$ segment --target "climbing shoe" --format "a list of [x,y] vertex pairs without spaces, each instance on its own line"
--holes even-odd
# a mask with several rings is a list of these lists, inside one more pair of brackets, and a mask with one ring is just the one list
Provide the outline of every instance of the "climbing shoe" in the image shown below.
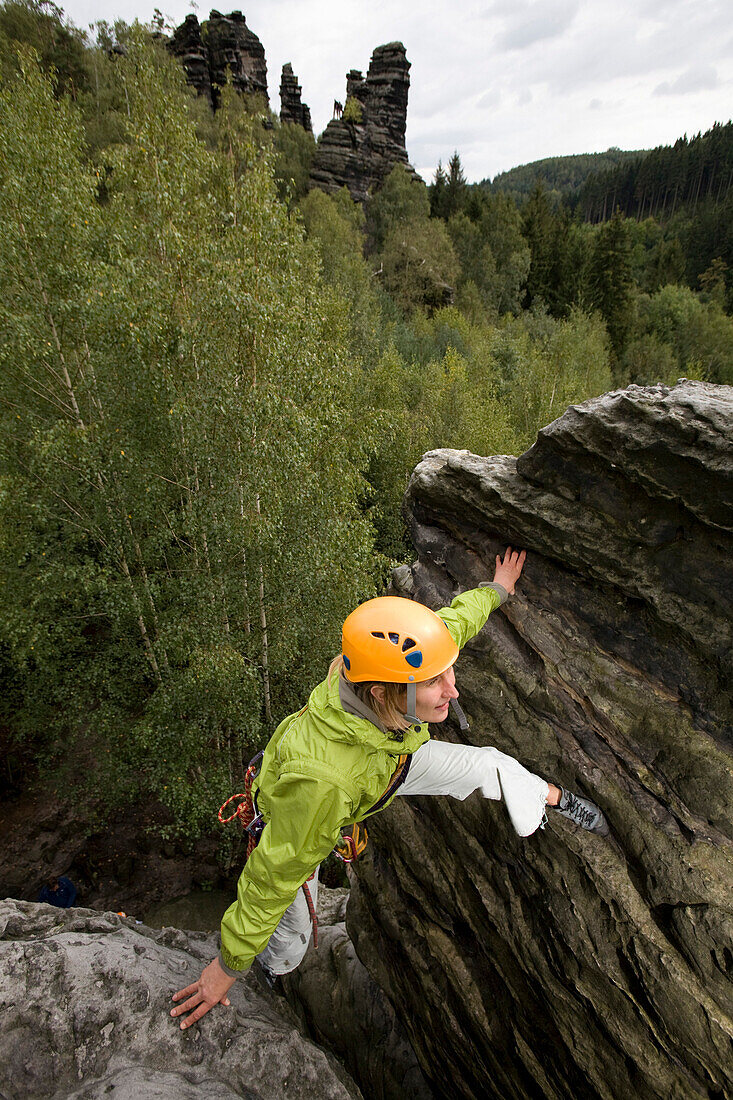
[[558,812],[584,829],[605,836],[609,834],[609,827],[604,815],[596,803],[561,788],[561,797],[558,804],[553,808]]

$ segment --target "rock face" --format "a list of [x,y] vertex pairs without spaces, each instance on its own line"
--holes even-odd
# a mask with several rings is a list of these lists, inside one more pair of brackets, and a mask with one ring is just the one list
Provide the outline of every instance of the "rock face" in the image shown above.
[[349,891],[330,891],[321,887],[319,891],[319,944],[317,950],[309,949],[300,967],[284,980],[289,1003],[295,1008],[309,1034],[318,1042],[340,1058],[368,1100],[432,1100],[433,1094],[425,1082],[412,1049],[390,1003],[357,957],[343,922]]
[[4,976],[0,996],[0,1095],[6,1100],[26,1100],[30,1097],[59,1097],[89,1100],[110,1096],[142,1100],[164,1097],[263,1100],[285,1096],[313,1100],[358,1100],[362,1094],[337,1061],[305,1038],[283,1000],[259,991],[249,976],[237,982],[230,993],[232,1008],[215,1008],[199,1025],[182,1032],[169,1014],[171,992],[198,978],[201,966],[215,955],[214,938],[202,933],[183,933],[170,928],[159,932],[124,921],[113,914],[76,909],[62,911],[49,906],[8,900],[0,903],[0,967]]
[[301,101],[302,88],[294,74],[291,63],[285,63],[282,70],[280,90],[281,108],[280,117],[281,123],[292,123],[300,126],[312,134],[311,117],[309,107]]
[[[464,651],[457,666],[458,686],[472,726],[468,741],[496,745],[541,774],[598,801],[613,831],[607,840],[581,831],[551,811],[546,829],[523,841],[514,835],[502,806],[473,795],[463,803],[441,798],[400,799],[370,825],[372,855],[359,866],[346,921],[359,956],[396,1006],[436,1096],[452,1097],[722,1100],[732,1094],[733,774],[731,625],[733,605],[733,389],[685,381],[675,387],[628,388],[567,410],[522,458],[479,458],[466,452],[436,451],[425,455],[410,481],[406,505],[419,561],[398,571],[395,588],[436,608],[493,573],[494,554],[507,545],[527,547],[527,564],[516,594]],[[459,740],[458,730],[441,726],[438,737]]]
[[[122,910],[139,917],[152,907],[202,887],[235,888],[236,873],[225,876],[216,860],[217,836],[213,834],[193,843],[164,841],[155,834],[171,820],[162,807],[143,803],[126,809],[112,827],[101,829],[90,817],[85,806],[73,805],[43,785],[14,801],[5,801],[0,807],[0,832],[4,840],[0,852],[0,894],[34,902],[46,880],[67,874],[78,888],[77,904],[98,909]],[[234,869],[245,860],[242,840],[233,853]]]
[[355,69],[347,75],[347,106],[350,99],[360,106],[360,121],[349,121],[348,117],[333,119],[320,137],[311,173],[311,185],[332,193],[347,185],[353,200],[364,202],[368,197],[370,189],[378,186],[394,166],[399,163],[409,167],[405,144],[406,120],[410,67],[403,44],[396,42],[375,48],[366,79]]
[[267,72],[264,49],[258,37],[247,27],[245,18],[239,10],[225,16],[213,9],[208,20],[200,25],[196,16],[191,13],[175,31],[169,43],[170,51],[182,61],[188,81],[196,88],[198,94],[206,96],[212,107],[217,107],[218,88],[226,85],[230,73],[234,89],[243,94],[261,94],[268,101]]

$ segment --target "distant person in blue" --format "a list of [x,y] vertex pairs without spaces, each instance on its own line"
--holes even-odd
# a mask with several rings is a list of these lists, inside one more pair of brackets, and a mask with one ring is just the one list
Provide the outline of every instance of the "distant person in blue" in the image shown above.
[[68,908],[73,906],[77,896],[77,889],[67,876],[53,877],[42,887],[37,900],[61,908]]

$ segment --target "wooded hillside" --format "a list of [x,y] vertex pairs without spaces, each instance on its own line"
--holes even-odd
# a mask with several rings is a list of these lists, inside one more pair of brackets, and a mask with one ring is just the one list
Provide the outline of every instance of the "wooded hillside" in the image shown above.
[[697,209],[668,221],[615,215],[598,225],[575,216],[537,186],[521,209],[509,195],[466,185],[458,153],[428,188],[399,165],[362,208],[347,195],[306,189],[314,137],[223,87],[216,114],[185,85],[182,71],[149,28],[100,25],[93,43],[36,0],[9,0],[0,10],[0,359],[4,380],[0,417],[0,730],[5,790],[18,790],[39,765],[74,797],[95,797],[102,813],[141,798],[157,798],[168,810],[171,830],[194,834],[209,827],[211,809],[236,786],[244,762],[283,716],[300,706],[339,648],[340,623],[353,605],[382,589],[390,566],[411,556],[400,508],[407,480],[423,451],[448,445],[486,455],[521,453],[539,430],[573,404],[627,382],[674,382],[680,375],[733,383],[730,238],[710,231],[727,196],[701,183]]

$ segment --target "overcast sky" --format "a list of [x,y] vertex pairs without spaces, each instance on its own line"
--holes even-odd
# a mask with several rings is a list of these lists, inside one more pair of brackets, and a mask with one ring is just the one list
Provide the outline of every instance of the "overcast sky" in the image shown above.
[[[345,73],[353,67],[366,73],[373,48],[388,41],[403,41],[411,66],[406,149],[411,162],[428,183],[440,158],[445,163],[456,148],[470,182],[488,178],[517,165],[550,156],[599,151],[609,148],[636,149],[671,143],[684,133],[691,135],[733,115],[733,25],[730,0],[469,0],[456,4],[440,0],[246,0],[242,13],[265,47],[271,107],[279,112],[280,71],[289,60],[303,88],[303,101],[310,105],[315,133],[322,131],[331,117],[334,99],[345,100]],[[61,5],[72,22],[83,28],[95,19],[151,20],[155,5],[141,0],[69,0]],[[165,16],[175,25],[193,10],[202,21],[209,10],[187,0],[157,0]]]

